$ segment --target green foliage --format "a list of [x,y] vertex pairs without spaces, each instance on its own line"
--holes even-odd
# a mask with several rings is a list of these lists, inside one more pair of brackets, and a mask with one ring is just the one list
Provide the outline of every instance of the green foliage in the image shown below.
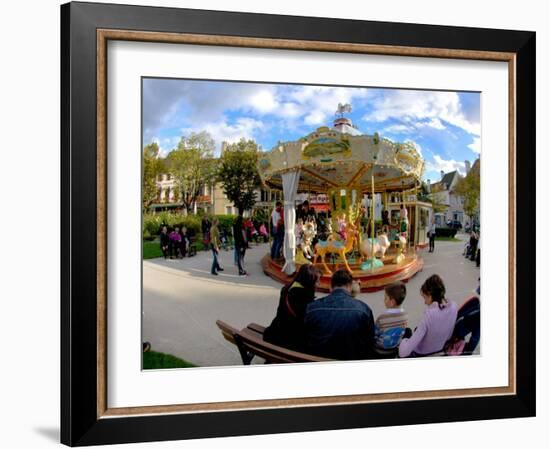
[[171,227],[179,226],[180,227],[185,226],[191,234],[197,234],[201,232],[201,221],[200,217],[193,215],[186,216],[175,213],[164,212],[157,214],[143,214],[143,236],[157,236],[160,232],[163,225]]
[[150,144],[145,146],[143,150],[142,179],[142,200],[144,211],[157,199],[157,193],[156,178],[163,168],[163,161],[159,157],[160,150],[158,145],[155,141]]
[[261,184],[257,168],[258,152],[258,145],[252,140],[241,139],[238,143],[228,145],[220,158],[217,173],[218,180],[223,184],[224,192],[237,209],[241,216],[245,210],[251,210],[255,203],[255,191]]
[[[158,214],[143,214],[143,239],[146,240],[143,244],[143,259],[162,257],[158,240],[154,241],[148,241],[157,237],[160,233],[162,226],[165,225],[172,228],[177,227],[186,227],[190,236],[194,236],[195,238],[192,244],[198,252],[207,249],[202,241],[203,239],[201,227],[201,223],[202,217],[197,215],[190,215],[186,216],[175,213],[162,212]],[[231,215],[217,215],[219,222],[219,229],[229,235],[231,234],[235,216]],[[211,221],[213,217],[209,217]]]
[[417,199],[420,201],[427,202],[432,202],[432,200],[430,197],[429,187],[427,182],[422,180],[421,185],[419,191],[417,195]]
[[478,159],[473,165],[467,175],[459,180],[456,185],[454,190],[456,194],[462,197],[464,202],[463,205],[464,212],[471,217],[477,216],[479,209],[480,187],[480,163]]
[[270,213],[267,209],[261,208],[259,208],[254,210],[254,212],[252,216],[253,223],[256,229],[258,229],[261,224],[264,223],[267,227],[270,220]]
[[219,220],[219,230],[225,232],[229,234],[231,234],[233,225],[236,217],[233,215],[216,215],[216,216]]
[[184,360],[171,355],[154,351],[143,352],[143,369],[157,369],[178,368],[182,368],[197,367],[191,363]]
[[434,213],[440,213],[445,211],[448,209],[448,205],[444,202],[442,194],[440,194],[437,186],[434,186],[431,193],[426,198],[432,205],[432,209]]
[[171,151],[166,158],[166,169],[171,173],[175,180],[176,196],[183,204],[187,211],[191,211],[199,195],[202,186],[211,182],[215,176],[216,162],[213,156],[214,146],[214,140],[207,132],[203,131],[199,133],[191,133],[188,137],[183,136],[178,144],[177,148]]

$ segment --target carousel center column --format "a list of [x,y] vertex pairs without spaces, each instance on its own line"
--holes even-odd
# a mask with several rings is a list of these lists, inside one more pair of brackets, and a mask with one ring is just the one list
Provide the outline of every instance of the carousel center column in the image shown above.
[[296,271],[295,260],[296,241],[295,234],[295,223],[296,219],[295,206],[295,200],[297,193],[300,176],[300,169],[295,169],[282,174],[282,178],[284,202],[284,224],[285,230],[283,250],[285,261],[282,271],[288,275],[292,275]]

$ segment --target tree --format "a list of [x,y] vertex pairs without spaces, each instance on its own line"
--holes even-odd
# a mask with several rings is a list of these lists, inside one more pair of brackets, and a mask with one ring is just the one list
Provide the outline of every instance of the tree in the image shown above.
[[474,163],[466,176],[460,179],[457,183],[454,190],[457,195],[463,197],[463,207],[464,211],[471,219],[477,216],[479,211],[480,185],[480,163],[478,158]]
[[222,183],[225,194],[238,210],[239,216],[242,216],[244,211],[252,209],[256,201],[256,194],[255,190],[260,186],[261,181],[259,176],[257,167],[258,153],[258,145],[252,140],[246,140],[243,138],[237,143],[228,145],[220,158],[218,169],[218,180]]
[[157,176],[161,173],[163,164],[160,155],[160,150],[158,145],[155,141],[144,147],[143,152],[142,179],[142,195],[143,207],[145,210],[157,199],[158,193],[156,182]]
[[205,184],[212,181],[215,174],[215,163],[213,157],[214,141],[208,132],[203,131],[199,133],[192,133],[187,137],[183,136],[178,144],[177,148],[171,151],[166,158],[166,166],[168,170],[174,178],[177,197],[181,200],[185,209],[190,213],[200,193],[201,187]]
[[428,195],[428,199],[432,206],[433,213],[438,213],[445,212],[448,208],[448,204],[445,203],[444,193],[441,192],[441,187],[436,184],[432,189],[431,193]]

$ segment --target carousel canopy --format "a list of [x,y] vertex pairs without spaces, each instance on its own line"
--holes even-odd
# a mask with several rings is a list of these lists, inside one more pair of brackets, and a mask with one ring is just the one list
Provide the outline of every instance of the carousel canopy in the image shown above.
[[371,192],[371,176],[374,174],[375,192],[397,192],[412,189],[419,186],[424,167],[424,161],[412,144],[406,143],[396,143],[378,136],[362,135],[351,123],[349,119],[340,117],[335,122],[333,128],[323,127],[296,141],[281,143],[270,151],[262,154],[259,159],[259,172],[264,184],[271,188],[282,189],[282,173],[300,169],[298,192],[324,193],[333,188],[357,186],[364,192]]

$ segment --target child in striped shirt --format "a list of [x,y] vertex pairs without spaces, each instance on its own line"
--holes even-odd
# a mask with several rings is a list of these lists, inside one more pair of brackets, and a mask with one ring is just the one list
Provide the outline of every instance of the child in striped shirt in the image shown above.
[[408,322],[408,318],[407,314],[401,306],[406,296],[406,288],[404,283],[400,282],[396,282],[385,287],[384,303],[386,310],[376,319],[375,326],[375,351],[380,355],[390,355],[394,354],[399,345],[407,327]]

